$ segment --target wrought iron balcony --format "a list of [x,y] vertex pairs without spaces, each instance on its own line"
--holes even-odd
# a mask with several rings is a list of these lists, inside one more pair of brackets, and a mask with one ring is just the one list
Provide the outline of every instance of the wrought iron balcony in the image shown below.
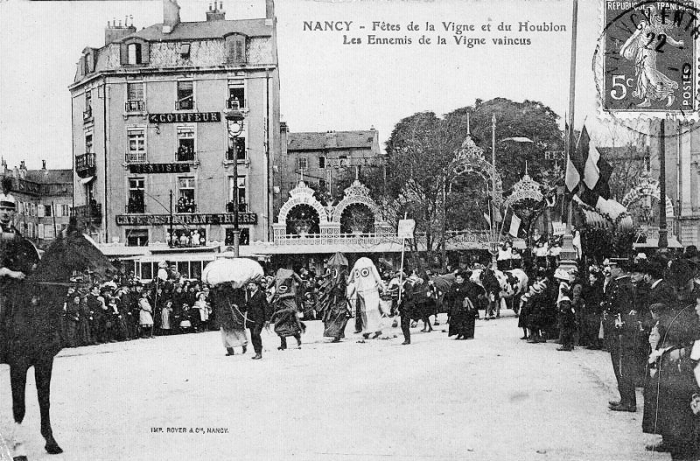
[[86,110],[83,113],[83,121],[86,122],[90,121],[91,120],[93,116],[92,111],[92,107],[88,106]]
[[192,162],[196,161],[196,153],[193,149],[185,147],[180,147],[175,153],[175,162]]
[[193,203],[179,203],[177,204],[176,205],[176,213],[196,213],[197,211],[197,205]]
[[228,110],[239,110],[245,113],[247,110],[244,106],[244,101],[239,101],[238,98],[230,98],[225,100],[225,109]]
[[96,153],[87,153],[82,155],[76,156],[75,167],[76,172],[79,177],[84,178],[90,176],[94,176],[95,172],[96,162]]
[[175,105],[175,109],[178,110],[193,110],[194,108],[194,99],[192,98],[187,98],[189,99],[185,99],[178,101],[176,101]]
[[[248,204],[246,203],[240,203],[239,201],[238,205],[238,209],[239,213],[247,213],[248,211]],[[235,208],[234,207],[234,203],[233,201],[229,201],[226,205],[226,212],[229,213],[233,213]]]
[[142,202],[134,200],[130,200],[128,204],[125,207],[125,212],[128,213],[145,213],[146,211],[146,205]]
[[125,111],[128,112],[145,112],[145,101],[141,100],[130,100],[125,103]]
[[147,161],[147,153],[145,152],[127,152],[125,155],[125,162],[128,163],[143,163]]
[[86,219],[92,221],[100,221],[102,218],[102,205],[98,203],[94,202],[92,204],[73,207],[71,210],[71,216],[81,219]]

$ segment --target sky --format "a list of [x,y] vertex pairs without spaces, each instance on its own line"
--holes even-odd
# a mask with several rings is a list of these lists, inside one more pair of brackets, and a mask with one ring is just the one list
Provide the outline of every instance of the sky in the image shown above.
[[[562,119],[568,110],[572,7],[568,0],[276,0],[282,117],[292,131],[366,130],[373,126],[378,130],[382,146],[399,120],[419,111],[432,111],[440,115],[481,100],[503,97],[517,101],[536,100],[552,108]],[[102,47],[107,21],[133,16],[133,24],[139,29],[162,21],[162,1],[106,1],[32,2],[17,0],[2,0],[0,6],[0,154],[11,167],[26,159],[28,168],[41,168],[41,159],[47,159],[49,168],[71,168],[70,94],[67,87],[72,83],[80,53],[86,46]],[[596,86],[590,64],[601,30],[598,0],[580,0],[578,22],[575,128],[580,128],[584,121],[595,134],[606,137],[611,130],[598,122]],[[223,0],[226,19],[265,17],[265,0]],[[179,0],[182,21],[203,21],[210,0]],[[565,32],[517,32],[519,23],[528,21],[530,25],[565,25]],[[411,38],[411,44],[368,44],[368,35],[384,38]],[[492,40],[502,38],[530,40],[530,45],[495,45]],[[467,39],[485,39],[487,43],[470,47],[460,41]],[[333,22],[335,31],[317,30],[316,23]],[[513,26],[511,31],[497,31],[500,22]],[[422,34],[431,39],[431,44],[419,44]],[[475,28],[458,33],[456,25]],[[443,45],[435,44],[439,35],[447,40]],[[421,30],[406,30],[411,21]],[[426,31],[426,22],[435,26],[435,31]],[[359,38],[362,44],[343,44]],[[490,23],[491,31],[481,30]]]

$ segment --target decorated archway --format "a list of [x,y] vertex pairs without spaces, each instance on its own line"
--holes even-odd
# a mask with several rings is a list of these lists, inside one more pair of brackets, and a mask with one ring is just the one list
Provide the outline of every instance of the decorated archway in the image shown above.
[[325,208],[323,206],[314,196],[314,190],[309,187],[301,180],[296,187],[289,192],[290,198],[281,208],[278,215],[277,223],[286,225],[287,219],[289,214],[293,208],[299,205],[306,205],[314,209],[318,215],[319,225],[328,222],[328,215]]
[[[630,212],[639,224],[648,225],[653,224],[654,220],[658,218],[658,212],[656,211],[655,204],[651,202],[652,199],[656,201],[656,207],[661,198],[659,182],[651,177],[650,171],[647,171],[642,174],[639,184],[623,197],[622,203]],[[666,218],[674,218],[673,201],[666,195],[665,202]]]
[[451,172],[456,176],[473,173],[483,178],[486,183],[493,185],[492,196],[495,205],[498,207],[503,203],[503,198],[502,179],[495,166],[485,159],[483,149],[476,145],[471,136],[467,135],[460,149],[456,151],[455,156],[450,165]]
[[374,201],[369,197],[369,190],[366,186],[356,179],[351,186],[345,189],[343,198],[334,208],[330,219],[334,222],[340,222],[343,214],[349,206],[359,204],[366,206],[372,212],[375,222],[380,214],[379,209]]

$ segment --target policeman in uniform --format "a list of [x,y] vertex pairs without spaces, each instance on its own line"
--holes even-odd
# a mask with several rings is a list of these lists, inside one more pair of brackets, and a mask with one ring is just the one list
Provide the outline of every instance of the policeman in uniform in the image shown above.
[[26,274],[20,270],[19,261],[17,254],[17,244],[23,239],[13,225],[16,208],[15,198],[9,194],[8,182],[4,179],[2,185],[2,193],[0,193],[0,229],[1,233],[0,240],[0,363],[7,363],[8,334],[6,324],[12,305],[14,294],[18,287],[20,281],[25,278]]
[[620,400],[610,402],[609,410],[636,412],[636,401],[635,384],[637,372],[635,364],[636,360],[640,325],[636,309],[635,290],[630,275],[627,271],[629,266],[626,261],[615,262],[611,259],[610,264],[611,279],[605,293],[603,320],[604,338],[607,349],[610,353],[614,372],[617,380]]

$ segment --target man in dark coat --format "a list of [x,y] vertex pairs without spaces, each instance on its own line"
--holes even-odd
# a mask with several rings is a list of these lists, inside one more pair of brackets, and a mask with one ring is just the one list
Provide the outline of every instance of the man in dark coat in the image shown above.
[[17,292],[20,288],[21,282],[28,274],[23,270],[21,258],[19,254],[20,245],[23,238],[13,226],[16,205],[14,197],[9,194],[9,186],[7,180],[3,180],[3,190],[0,194],[0,363],[5,363],[8,346],[8,333],[6,329],[6,323],[14,303]]
[[475,319],[478,314],[476,307],[479,290],[478,286],[469,280],[469,274],[459,273],[455,277],[455,281],[447,295],[448,303],[450,310],[450,320],[448,336],[456,335],[456,339],[474,339]]
[[636,412],[636,396],[635,389],[636,369],[635,362],[637,343],[637,335],[641,333],[636,312],[635,292],[630,276],[626,271],[628,266],[622,267],[621,262],[617,264],[611,262],[611,279],[606,290],[606,294],[603,321],[604,337],[607,349],[610,353],[614,372],[617,380],[620,400],[610,402],[609,410]]
[[251,358],[257,360],[262,359],[262,344],[261,333],[263,328],[269,325],[269,321],[271,317],[271,312],[265,294],[256,282],[250,282],[248,285],[248,300],[245,306],[246,319],[246,323],[250,331],[252,344],[256,355]]

